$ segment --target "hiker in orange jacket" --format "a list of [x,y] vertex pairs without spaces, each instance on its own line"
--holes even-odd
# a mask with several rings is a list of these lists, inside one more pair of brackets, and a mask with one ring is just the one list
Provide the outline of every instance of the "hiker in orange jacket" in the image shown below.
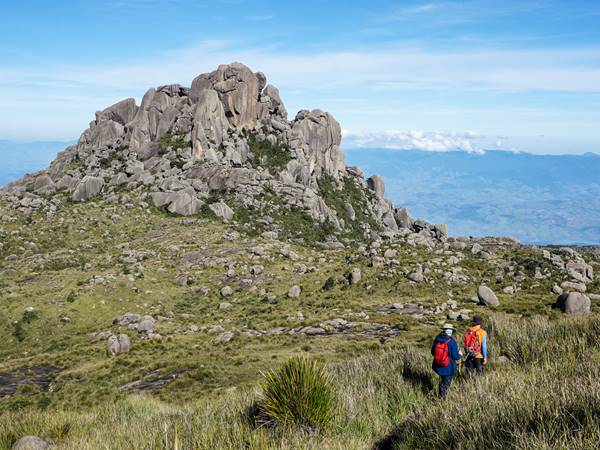
[[482,374],[484,366],[487,364],[487,358],[488,354],[487,347],[487,333],[482,327],[483,321],[480,316],[475,316],[473,319],[472,326],[468,328],[464,336],[464,348],[466,355],[465,367],[469,375],[472,375],[473,373]]

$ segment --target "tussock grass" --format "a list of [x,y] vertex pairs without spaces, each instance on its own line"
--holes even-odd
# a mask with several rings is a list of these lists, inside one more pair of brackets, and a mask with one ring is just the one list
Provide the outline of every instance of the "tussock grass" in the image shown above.
[[292,358],[278,370],[274,370],[264,374],[263,391],[262,397],[258,404],[259,419],[267,424],[283,427],[296,426],[306,428],[309,432],[326,429],[333,419],[335,402],[335,394],[331,378],[322,365],[304,355],[300,354]]
[[552,321],[539,316],[522,321],[516,320],[507,316],[494,317],[488,329],[491,336],[492,351],[497,354],[502,354],[506,356],[513,362],[526,368],[549,365],[555,361],[559,361],[562,366],[573,366],[578,362],[589,358],[591,351],[600,348],[600,320],[596,319],[581,320],[576,318],[564,318]]

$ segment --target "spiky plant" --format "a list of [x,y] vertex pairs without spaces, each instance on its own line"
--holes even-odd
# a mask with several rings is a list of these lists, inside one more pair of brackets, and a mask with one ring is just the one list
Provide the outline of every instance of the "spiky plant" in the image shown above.
[[298,426],[312,432],[325,429],[333,419],[335,403],[335,394],[331,378],[322,365],[304,355],[300,354],[291,358],[278,370],[274,370],[264,374],[263,389],[263,394],[258,406],[259,414],[259,420],[267,425],[283,427]]

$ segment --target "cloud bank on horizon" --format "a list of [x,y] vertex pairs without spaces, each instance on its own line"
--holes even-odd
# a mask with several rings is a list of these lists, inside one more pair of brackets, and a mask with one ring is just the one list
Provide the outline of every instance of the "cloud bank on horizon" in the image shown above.
[[[448,132],[427,132],[416,130],[405,132],[397,130],[391,130],[376,132],[354,132],[346,130],[342,130],[343,143],[344,147],[352,149],[382,149],[405,150],[416,150],[437,152],[458,151],[465,151],[471,153],[485,153],[485,138],[475,131],[468,131],[464,133]],[[502,147],[502,141],[496,140],[496,147]]]
[[332,112],[346,130],[343,143],[350,147],[402,148],[439,151],[458,149],[476,153],[487,147],[549,153],[600,152],[600,32],[597,25],[600,14],[600,3],[588,1],[444,1],[364,2],[356,0],[323,2],[310,0],[297,4],[234,0],[195,1],[189,0],[108,0],[46,2],[34,0],[34,7],[12,3],[5,6],[0,38],[0,140],[75,139],[93,117],[94,112],[128,96],[139,100],[148,87],[171,83],[189,85],[195,75],[212,70],[219,64],[238,60],[263,73],[279,88],[290,112],[317,107]]

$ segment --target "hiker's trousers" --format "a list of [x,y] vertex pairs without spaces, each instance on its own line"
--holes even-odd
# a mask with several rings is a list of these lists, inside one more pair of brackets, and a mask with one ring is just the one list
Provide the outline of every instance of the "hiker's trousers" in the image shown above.
[[471,376],[475,371],[478,375],[483,373],[483,359],[479,358],[476,358],[469,356],[465,362],[465,367],[467,371]]
[[453,379],[455,375],[453,373],[452,375],[444,376],[440,376],[439,390],[439,394],[440,398],[445,398],[451,385]]

